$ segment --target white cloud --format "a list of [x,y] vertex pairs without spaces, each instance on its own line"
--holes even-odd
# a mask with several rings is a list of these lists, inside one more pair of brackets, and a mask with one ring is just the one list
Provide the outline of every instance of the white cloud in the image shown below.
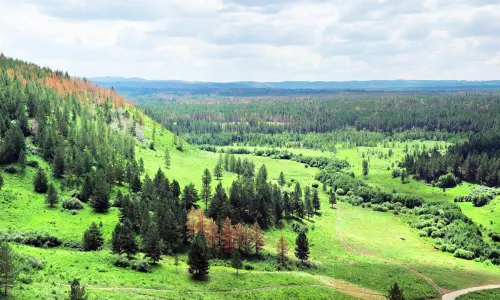
[[0,21],[0,50],[7,55],[66,70],[73,75],[90,77],[107,75],[159,79],[172,79],[218,81],[348,80],[379,79],[499,79],[500,47],[500,4],[493,0],[426,0],[422,1],[376,0],[372,1],[308,0],[148,0],[139,1],[93,0],[82,1],[76,0],[0,0],[3,15]]

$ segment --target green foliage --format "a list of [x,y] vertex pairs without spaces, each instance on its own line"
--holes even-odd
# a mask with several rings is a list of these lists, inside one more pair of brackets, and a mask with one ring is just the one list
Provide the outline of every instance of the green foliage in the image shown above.
[[34,181],[34,188],[35,192],[40,193],[46,193],[49,187],[48,185],[48,181],[47,176],[45,172],[42,168],[38,168],[38,170],[35,176]]
[[79,280],[75,279],[74,279],[71,285],[71,288],[69,294],[69,299],[72,300],[87,300],[88,298],[87,294],[86,296],[85,288],[82,286],[80,286]]
[[89,203],[94,210],[99,213],[105,212],[109,209],[110,205],[109,197],[110,191],[110,187],[108,183],[104,180],[104,173],[101,171],[97,171],[95,179],[93,185],[93,191]]
[[8,290],[14,286],[17,274],[16,273],[16,269],[14,263],[14,253],[9,244],[5,241],[0,240],[0,287],[3,291],[3,295],[7,296]]
[[104,239],[102,234],[99,228],[95,222],[93,222],[90,226],[85,232],[83,236],[82,243],[84,252],[85,251],[95,251],[99,250],[102,246],[104,242]]
[[388,292],[387,296],[385,297],[389,300],[405,300],[406,298],[404,297],[403,290],[400,289],[398,283],[394,283],[394,284]]
[[194,278],[198,279],[202,279],[208,274],[209,266],[207,245],[207,241],[204,232],[198,232],[193,241],[188,253],[188,257],[189,273],[192,274]]
[[205,169],[205,170],[202,177],[202,184],[201,197],[202,199],[205,203],[205,207],[208,208],[208,204],[211,194],[211,182],[212,180],[210,172],[208,169]]
[[55,187],[53,184],[50,184],[48,188],[48,189],[45,201],[47,205],[51,208],[54,208],[59,202],[59,197]]
[[303,262],[309,259],[309,253],[310,255],[309,248],[309,244],[307,236],[305,231],[300,231],[296,239],[296,241],[295,256]]
[[243,263],[241,255],[239,251],[235,251],[232,255],[231,260],[231,267],[233,267],[238,272],[236,272],[238,276],[238,273],[239,269],[243,268]]

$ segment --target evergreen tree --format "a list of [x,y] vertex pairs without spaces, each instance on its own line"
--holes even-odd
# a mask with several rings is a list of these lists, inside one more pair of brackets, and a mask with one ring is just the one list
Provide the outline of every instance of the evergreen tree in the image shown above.
[[3,293],[6,297],[8,293],[8,289],[14,286],[16,278],[16,270],[14,262],[14,254],[11,248],[7,242],[0,240],[0,285],[4,292]]
[[123,226],[121,223],[117,223],[112,233],[111,246],[112,252],[116,254],[120,255],[124,253],[123,242]]
[[262,230],[257,222],[255,222],[253,226],[252,232],[252,236],[251,240],[253,241],[254,245],[253,245],[255,249],[256,255],[259,255],[260,252],[264,246],[264,235]]
[[388,292],[387,296],[385,297],[389,300],[405,300],[404,293],[403,295],[403,290],[401,290],[396,282],[394,284]]
[[69,299],[72,300],[87,300],[88,298],[87,294],[86,296],[85,288],[81,286],[80,285],[79,280],[75,279],[74,279],[71,285],[71,289],[69,295]]
[[283,172],[280,172],[278,181],[280,186],[283,187],[286,183],[286,181],[285,176]]
[[193,275],[193,277],[197,279],[201,279],[205,277],[208,273],[209,267],[208,254],[207,245],[207,241],[205,235],[202,231],[199,231],[195,237],[188,253],[188,257],[189,273]]
[[362,162],[363,174],[366,177],[368,175],[369,171],[369,165],[367,160],[365,158]]
[[313,190],[312,202],[315,214],[318,210],[320,210],[320,201],[318,191],[315,187]]
[[129,259],[133,258],[137,253],[139,249],[134,231],[131,224],[127,221],[123,226],[121,232],[121,247],[123,251],[123,253],[125,253]]
[[228,215],[226,214],[225,216],[225,212],[228,202],[228,198],[226,192],[223,187],[221,182],[220,181],[215,190],[215,192],[210,205],[210,209],[208,211],[208,217],[215,219],[223,219]]
[[299,259],[301,259],[302,263],[309,258],[309,248],[308,239],[306,235],[305,231],[302,230],[298,235],[296,239],[296,241],[295,256]]
[[178,199],[181,193],[180,186],[177,180],[174,179],[171,184],[170,190],[171,190],[173,198],[176,199]]
[[167,169],[170,169],[171,163],[171,159],[170,154],[168,149],[166,149],[165,154],[165,164]]
[[91,178],[88,174],[83,181],[82,189],[80,193],[80,200],[86,203],[92,197],[93,185]]
[[61,178],[63,177],[65,170],[65,164],[64,147],[60,146],[56,148],[52,166],[53,168],[53,173],[55,177]]
[[226,153],[224,159],[224,169],[227,173],[228,172],[230,171],[229,166],[229,162],[230,158],[229,157],[229,153]]
[[94,187],[92,195],[89,204],[96,212],[101,213],[105,212],[109,209],[110,205],[109,198],[110,191],[110,187],[108,183],[104,179],[104,174],[101,170],[96,173],[94,183]]
[[205,203],[205,207],[208,208],[208,202],[210,198],[211,194],[211,180],[212,182],[210,171],[207,169],[205,169],[205,170],[202,177],[202,187],[201,196],[203,200]]
[[25,141],[24,136],[21,130],[17,124],[13,124],[5,133],[0,145],[0,163],[5,164],[13,163],[17,161],[19,156],[20,151],[25,149]]
[[102,234],[99,228],[95,222],[92,222],[92,223],[88,229],[84,233],[82,242],[84,251],[95,251],[99,250],[104,243],[104,239]]
[[289,196],[289,194],[286,190],[283,195],[283,203],[285,215],[286,218],[289,218],[293,212],[293,205]]
[[198,193],[193,183],[188,184],[190,185],[186,185],[183,191],[182,200],[183,204],[186,209],[190,209],[197,200],[198,202]]
[[404,168],[401,172],[401,180],[402,184],[406,183],[407,172]]
[[237,272],[236,274],[238,275],[238,270],[242,268],[243,268],[243,263],[241,255],[239,251],[235,251],[232,256],[231,261],[231,265],[235,270],[236,268]]
[[19,154],[18,162],[21,167],[23,172],[25,171],[26,165],[26,155],[24,150],[21,150]]
[[306,187],[304,192],[304,196],[305,212],[307,216],[308,220],[309,219],[313,212],[312,200],[311,193],[311,189],[308,187]]
[[35,192],[40,193],[46,193],[48,189],[48,181],[47,176],[45,172],[42,168],[39,168],[35,176],[34,181],[34,188]]
[[332,207],[332,209],[337,202],[336,195],[336,193],[332,190],[330,190],[329,195],[329,203],[330,203]]
[[59,197],[58,196],[57,191],[53,184],[50,184],[48,188],[48,190],[45,201],[47,205],[51,208],[53,208],[57,205],[59,201]]
[[161,239],[157,224],[153,221],[150,225],[148,230],[144,238],[143,243],[143,251],[145,252],[145,256],[151,259],[155,264],[161,259],[161,255],[163,247],[163,240]]
[[214,169],[214,176],[218,179],[216,180],[220,180],[221,179],[223,175],[222,171],[223,171],[222,165],[221,163],[217,163]]

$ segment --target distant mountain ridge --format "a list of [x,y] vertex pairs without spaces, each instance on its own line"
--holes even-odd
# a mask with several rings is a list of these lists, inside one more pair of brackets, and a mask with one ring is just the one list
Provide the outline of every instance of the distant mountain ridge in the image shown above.
[[114,87],[119,92],[133,98],[140,96],[165,93],[182,94],[213,94],[237,96],[266,95],[272,95],[324,93],[347,91],[404,92],[413,91],[459,91],[463,90],[500,89],[500,80],[480,81],[452,80],[381,80],[359,81],[300,81],[266,82],[243,81],[235,82],[193,82],[177,80],[148,80],[139,78],[105,77],[88,79],[106,88]]

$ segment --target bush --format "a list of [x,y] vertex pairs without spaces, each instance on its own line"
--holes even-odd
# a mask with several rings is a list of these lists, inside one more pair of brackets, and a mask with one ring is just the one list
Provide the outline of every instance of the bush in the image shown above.
[[376,204],[372,205],[372,211],[386,212],[388,211],[388,208],[384,206]]
[[473,252],[462,249],[458,249],[454,252],[454,256],[458,258],[462,258],[465,259],[470,260],[474,258],[474,254]]
[[69,210],[78,210],[83,209],[83,205],[82,202],[75,198],[69,198],[71,199],[67,199],[63,200],[62,205],[63,208]]
[[20,172],[20,171],[17,167],[13,165],[10,165],[5,168],[5,172],[6,172],[10,174],[15,174]]
[[26,165],[30,167],[37,168],[39,167],[39,165],[38,161],[30,160],[28,160],[26,164]]
[[135,261],[132,267],[132,269],[133,269],[139,272],[146,273],[151,273],[152,271],[150,264],[145,260],[141,260],[139,261]]
[[58,238],[47,233],[31,232],[25,233],[21,233],[17,232],[12,234],[0,234],[0,236],[4,235],[4,237],[7,241],[37,247],[46,247],[48,248],[60,246],[63,243]]
[[336,190],[336,194],[340,196],[343,196],[347,193],[341,188],[339,188]]
[[458,183],[458,180],[453,173],[449,173],[439,177],[438,182],[438,186],[442,188],[451,188],[456,187]]
[[490,199],[490,196],[484,193],[482,193],[472,197],[472,201],[474,206],[477,207],[481,207],[489,203]]
[[496,242],[500,242],[500,234],[496,233],[491,233],[491,235],[490,236],[492,240]]
[[125,268],[129,268],[130,266],[130,262],[127,258],[119,256],[113,263],[116,267]]
[[244,267],[245,270],[254,270],[254,266],[250,264],[245,264]]

